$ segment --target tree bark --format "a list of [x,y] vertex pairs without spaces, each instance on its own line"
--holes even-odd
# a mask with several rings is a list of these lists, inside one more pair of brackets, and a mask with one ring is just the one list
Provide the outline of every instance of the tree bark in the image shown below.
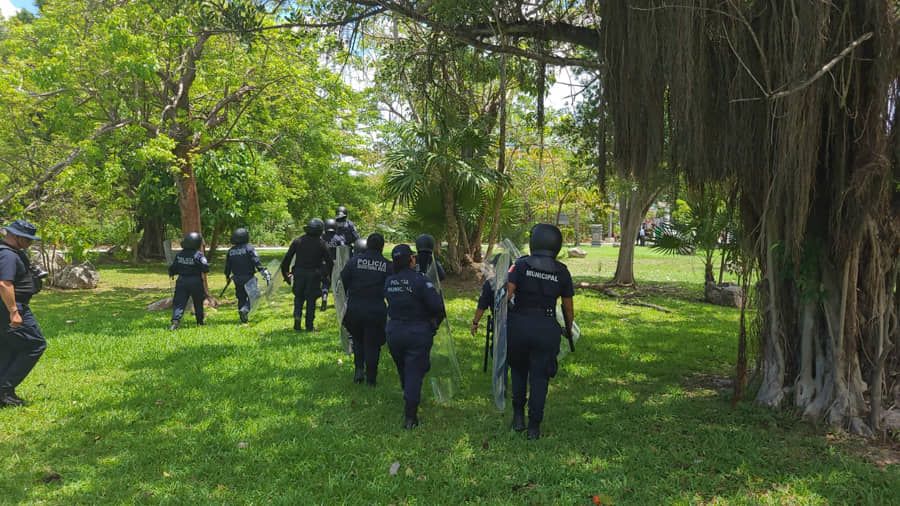
[[458,222],[456,212],[455,194],[448,181],[442,181],[441,186],[443,197],[443,204],[445,219],[447,226],[447,242],[448,246],[446,270],[452,274],[458,274],[461,270],[461,265],[459,255],[459,237]]
[[639,227],[650,206],[661,190],[659,185],[633,185],[629,193],[622,193],[619,200],[619,210],[621,231],[620,238],[620,245],[615,274],[610,284],[629,286],[635,284],[634,271],[633,267],[635,244]]
[[137,257],[141,259],[160,259],[165,257],[165,253],[163,249],[163,242],[165,239],[165,224],[162,219],[153,217],[147,218],[139,218],[139,222],[142,229],[142,234],[140,240],[137,245]]

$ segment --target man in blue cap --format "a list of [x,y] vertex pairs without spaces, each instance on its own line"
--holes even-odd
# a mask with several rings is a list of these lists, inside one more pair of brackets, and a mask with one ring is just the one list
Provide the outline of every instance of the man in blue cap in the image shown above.
[[15,389],[25,378],[36,364],[46,348],[46,341],[29,307],[30,298],[40,290],[42,278],[47,274],[31,266],[27,251],[32,242],[38,240],[36,227],[25,220],[17,220],[4,228],[5,235],[0,245],[0,298],[2,302],[0,309],[0,407],[20,406],[25,403],[16,393]]

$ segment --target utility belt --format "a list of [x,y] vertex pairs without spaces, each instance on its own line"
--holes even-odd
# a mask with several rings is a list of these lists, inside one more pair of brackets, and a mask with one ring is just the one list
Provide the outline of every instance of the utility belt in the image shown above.
[[513,306],[512,311],[517,314],[529,316],[535,316],[551,318],[556,318],[556,307],[525,307]]

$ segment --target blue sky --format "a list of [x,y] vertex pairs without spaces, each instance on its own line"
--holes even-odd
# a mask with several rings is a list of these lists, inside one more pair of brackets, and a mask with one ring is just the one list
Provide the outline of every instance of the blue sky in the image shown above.
[[11,2],[15,7],[29,9],[27,10],[35,11],[36,9],[33,0],[11,0]]

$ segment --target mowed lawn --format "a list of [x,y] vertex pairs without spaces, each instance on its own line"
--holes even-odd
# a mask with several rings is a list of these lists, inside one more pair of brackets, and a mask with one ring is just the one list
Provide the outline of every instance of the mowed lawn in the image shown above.
[[[436,405],[428,390],[421,410],[422,426],[412,431],[402,431],[402,398],[394,366],[385,347],[376,389],[352,384],[352,359],[339,351],[334,308],[318,315],[316,333],[293,333],[289,295],[252,315],[250,325],[239,326],[231,288],[222,307],[207,316],[208,325],[199,329],[188,316],[179,332],[166,331],[170,312],[146,312],[146,305],[171,293],[164,265],[103,266],[98,290],[82,292],[46,291],[35,298],[32,306],[49,340],[49,349],[18,392],[30,402],[25,408],[0,410],[0,504],[461,504],[591,504],[596,495],[606,504],[900,504],[900,469],[895,465],[881,468],[864,459],[861,443],[745,402],[732,409],[727,391],[715,379],[730,376],[736,352],[738,310],[701,304],[703,269],[698,258],[663,256],[638,247],[635,270],[640,283],[666,286],[677,294],[644,299],[672,310],[672,314],[629,305],[579,289],[575,299],[576,317],[584,333],[576,353],[566,357],[550,387],[542,439],[533,442],[509,430],[510,412],[499,413],[490,401],[490,376],[482,371],[483,334],[473,337],[466,332],[474,310],[477,286],[448,288],[447,303],[462,372],[462,392],[450,405]],[[615,248],[588,248],[589,258],[568,261],[576,280],[602,280],[615,272]],[[210,286],[216,296],[224,285],[220,255]]]

